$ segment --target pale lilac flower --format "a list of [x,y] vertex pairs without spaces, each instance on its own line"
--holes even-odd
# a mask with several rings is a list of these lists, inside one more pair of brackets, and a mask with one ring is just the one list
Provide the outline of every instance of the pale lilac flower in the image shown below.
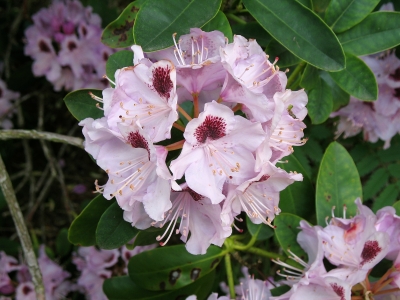
[[225,224],[232,224],[233,218],[243,211],[247,213],[252,222],[258,224],[263,223],[273,227],[271,224],[276,215],[280,214],[279,203],[279,192],[295,181],[302,181],[302,175],[295,173],[288,173],[284,170],[277,167],[270,163],[266,163],[262,168],[261,172],[256,176],[244,182],[238,186],[231,185],[223,205],[222,218]]
[[33,72],[35,76],[41,76],[45,75],[48,81],[52,83],[56,91],[63,89],[68,90],[83,88],[103,88],[108,85],[107,81],[101,78],[105,73],[105,65],[109,55],[115,51],[103,45],[100,41],[102,30],[100,26],[102,21],[99,16],[92,13],[92,7],[84,8],[80,2],[76,0],[66,0],[64,1],[54,1],[48,8],[44,8],[31,17],[34,24],[28,28],[25,32],[27,43],[25,47],[25,55],[30,56],[34,60],[33,67]]
[[[211,243],[221,247],[226,237],[230,235],[230,228],[223,227],[220,219],[221,209],[220,204],[212,204],[209,198],[207,198],[197,193],[188,187],[186,184],[181,185],[182,191],[171,193],[172,208],[168,212],[164,220],[161,224],[155,223],[152,225],[162,227],[169,221],[168,227],[163,235],[158,237],[157,240],[162,241],[166,236],[166,240],[160,244],[165,245],[171,236],[175,228],[178,218],[180,218],[179,228],[174,232],[181,234],[181,240],[186,243],[186,248],[190,254],[205,254]],[[188,238],[190,232],[190,238]]]
[[345,138],[356,135],[363,130],[364,140],[375,142],[379,139],[385,141],[384,150],[390,146],[390,139],[400,131],[400,72],[400,61],[396,56],[394,52],[384,52],[376,55],[362,57],[365,63],[371,68],[374,73],[378,83],[378,99],[374,102],[364,102],[352,97],[348,105],[336,112],[331,114],[331,117],[339,116],[339,123],[337,128],[336,137],[343,133]]
[[16,92],[14,92],[8,89],[4,81],[0,79],[0,128],[9,129],[13,127],[13,125],[10,119],[13,113],[14,113],[13,100],[15,100],[19,98],[20,94]]
[[386,258],[394,261],[394,260],[398,259],[398,256],[400,252],[400,217],[396,215],[395,209],[391,206],[387,206],[377,211],[376,215],[377,219],[376,224],[375,222],[375,227],[377,231],[385,232],[391,237],[388,252]]
[[214,205],[220,202],[226,197],[222,194],[222,189],[225,182],[235,184],[239,184],[246,180],[255,176],[254,167],[255,161],[253,153],[264,139],[264,134],[262,129],[260,123],[253,123],[244,118],[239,116],[235,116],[231,109],[214,101],[206,104],[204,112],[200,113],[199,117],[191,120],[186,126],[184,135],[185,141],[182,151],[179,157],[171,162],[170,168],[174,175],[174,179],[180,179],[184,174],[187,183],[190,188],[197,193],[209,198]]
[[337,271],[352,277],[349,280],[355,284],[363,280],[368,272],[372,268],[385,257],[388,252],[390,239],[388,233],[377,231],[375,227],[376,217],[369,208],[361,204],[361,200],[359,198],[355,201],[358,208],[359,214],[351,219],[332,218],[329,225],[319,232],[322,239],[322,243],[326,258],[333,264],[343,269]]
[[96,300],[106,300],[107,298],[103,292],[102,287],[104,280],[111,277],[113,271],[106,269],[115,265],[117,262],[120,255],[118,249],[110,250],[98,250],[94,247],[80,247],[77,253],[74,253],[72,260],[81,274],[77,282],[79,286],[89,299]]
[[108,118],[108,123],[110,128],[115,130],[119,122],[123,122],[128,124],[139,120],[143,128],[151,138],[153,142],[158,142],[170,138],[172,125],[178,118],[178,114],[176,110],[177,99],[176,90],[176,73],[174,65],[168,61],[159,61],[150,66],[140,63],[133,67],[125,68],[116,73],[116,86],[114,91],[109,91],[105,92],[106,97],[105,104],[108,113],[108,106],[112,106]]
[[[206,299],[209,300],[230,300],[229,297],[225,296],[218,297],[218,294],[217,293],[213,293]],[[188,297],[187,296],[186,300],[197,300],[197,296],[196,295],[192,295]]]
[[18,264],[18,262],[14,257],[10,256],[7,255],[4,251],[0,251],[0,294],[6,294],[4,295],[12,294],[15,290],[15,289],[12,283],[11,279],[8,274],[16,270],[18,270],[22,267]]
[[270,289],[274,287],[269,281],[263,281],[258,279],[254,279],[254,276],[249,275],[248,268],[246,267],[242,267],[242,272],[245,276],[244,278],[240,278],[240,285],[235,286],[235,291],[237,295],[236,300],[268,300],[271,296]]
[[[154,249],[155,248],[159,245],[155,244],[150,244],[152,245],[140,246],[135,246],[133,250],[129,250],[126,245],[123,245],[120,249],[121,253],[121,257],[125,263],[124,271],[126,275],[128,273],[128,269],[127,268],[130,258],[131,258],[136,255],[143,252]],[[135,241],[133,240],[129,243],[131,244]]]

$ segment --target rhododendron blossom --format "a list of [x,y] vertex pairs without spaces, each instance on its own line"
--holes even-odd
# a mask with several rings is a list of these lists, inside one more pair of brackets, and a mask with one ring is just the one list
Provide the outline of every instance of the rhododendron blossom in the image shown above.
[[275,216],[279,213],[279,192],[295,181],[303,180],[301,174],[289,173],[275,165],[284,157],[292,153],[293,147],[304,144],[303,134],[307,97],[304,91],[293,92],[285,89],[287,79],[285,73],[280,71],[275,62],[271,63],[256,41],[250,41],[236,35],[234,43],[229,44],[220,31],[205,32],[194,27],[189,34],[181,36],[178,41],[173,34],[174,47],[146,54],[138,44],[131,47],[134,53],[133,65],[116,70],[114,87],[105,89],[102,98],[91,96],[103,105],[104,117],[97,120],[89,119],[81,121],[85,138],[85,149],[96,159],[97,163],[109,175],[106,185],[96,184],[96,189],[108,199],[115,198],[124,212],[124,219],[141,230],[152,226],[166,228],[157,239],[162,246],[167,243],[174,232],[180,234],[190,254],[205,254],[210,244],[221,246],[226,238],[231,235],[233,222],[243,209],[255,223],[263,222],[270,225]]
[[7,89],[6,83],[2,80],[0,78],[0,128],[9,129],[13,127],[13,125],[10,119],[10,118],[14,112],[13,101],[17,99],[20,95],[19,93],[11,91],[12,90]]

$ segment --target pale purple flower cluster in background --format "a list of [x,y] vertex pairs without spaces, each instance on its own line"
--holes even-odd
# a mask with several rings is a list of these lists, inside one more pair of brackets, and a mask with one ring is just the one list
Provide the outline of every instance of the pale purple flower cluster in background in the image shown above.
[[[157,244],[146,246],[137,246],[132,250],[127,249],[125,245],[121,249],[107,250],[99,250],[94,247],[79,247],[76,253],[73,254],[72,260],[80,274],[79,278],[76,281],[71,278],[71,274],[63,269],[60,265],[50,259],[46,254],[44,245],[40,246],[38,262],[40,270],[42,274],[46,297],[47,300],[56,300],[65,299],[69,292],[78,291],[85,295],[86,299],[97,300],[107,300],[102,288],[104,280],[111,277],[114,273],[113,269],[118,268],[119,275],[127,274],[127,265],[130,258],[135,255],[147,250],[153,249]],[[12,298],[18,300],[36,300],[35,290],[28,267],[23,263],[19,263],[17,259],[1,251],[0,254],[0,299],[4,300]],[[122,261],[118,258],[122,258],[123,264],[123,268],[119,267]]]
[[400,133],[400,59],[397,58],[394,52],[386,52],[369,56],[361,57],[374,73],[378,84],[378,99],[373,102],[367,102],[359,100],[353,97],[350,98],[350,103],[338,111],[331,114],[331,117],[340,116],[336,134],[338,136],[343,133],[345,138],[353,136],[362,131],[365,141],[376,142],[380,139],[385,141],[384,149],[390,148],[390,140],[398,133]]
[[6,83],[2,80],[0,78],[0,128],[7,129],[9,129],[13,127],[13,125],[10,119],[12,115],[14,112],[13,100],[15,100],[19,98],[20,94],[7,89]]
[[[288,293],[272,299],[280,300],[309,299],[329,299],[346,300],[351,298],[352,289],[354,285],[361,283],[361,287],[370,288],[377,298],[381,292],[384,300],[388,295],[383,294],[385,289],[400,288],[400,217],[396,215],[394,208],[389,206],[381,209],[375,214],[366,206],[362,205],[361,200],[357,198],[355,202],[358,208],[358,214],[354,217],[347,220],[345,207],[343,218],[333,217],[326,227],[312,226],[305,221],[300,222],[300,232],[297,237],[298,242],[308,255],[307,263],[293,253],[291,258],[302,265],[305,269],[300,269],[279,261],[274,261],[285,267],[285,271],[279,274],[287,279],[283,283],[293,286]],[[375,283],[364,283],[369,273],[384,257],[393,262],[393,266],[382,278],[393,279],[386,282],[382,280]],[[337,267],[329,271],[326,270],[323,262],[324,258]]]
[[[234,221],[242,211],[246,212],[254,223],[264,223],[270,226],[273,219],[279,212],[279,192],[295,181],[302,181],[302,175],[294,172],[289,173],[275,165],[293,151],[293,146],[304,145],[303,132],[308,98],[304,90],[294,91],[286,89],[287,76],[268,57],[255,40],[247,40],[241,36],[235,36],[233,43],[229,43],[220,31],[205,32],[195,28],[178,39],[173,34],[174,46],[157,52],[144,53],[139,45],[131,46],[134,53],[134,65],[116,70],[114,87],[103,90],[103,98],[92,97],[103,103],[104,117],[96,120],[89,118],[80,122],[85,138],[85,148],[108,175],[109,179],[105,185],[96,184],[96,189],[108,199],[115,198],[124,212],[124,219],[141,230],[153,226],[162,227],[170,222],[164,234],[158,237],[161,245],[166,244],[173,232],[179,233],[189,252],[193,254],[204,254],[211,243],[220,246],[231,233]],[[178,134],[183,132],[182,140],[168,144],[173,127]],[[166,160],[168,153],[177,153],[170,159]],[[192,106],[192,114],[183,108]],[[177,184],[183,177],[186,182]],[[180,218],[178,229],[174,229]],[[180,153],[172,151],[181,149]]]
[[92,13],[92,7],[83,7],[81,3],[77,0],[68,0],[62,1],[54,0],[49,8],[43,8],[33,15],[33,25],[28,28],[25,33],[26,39],[25,54],[31,57],[34,61],[32,68],[34,76],[46,76],[47,80],[53,84],[54,90],[59,91],[63,89],[67,91],[84,88],[104,88],[108,86],[108,81],[102,78],[105,73],[105,67],[107,59],[114,51],[100,42],[102,31],[100,17],[96,14]]

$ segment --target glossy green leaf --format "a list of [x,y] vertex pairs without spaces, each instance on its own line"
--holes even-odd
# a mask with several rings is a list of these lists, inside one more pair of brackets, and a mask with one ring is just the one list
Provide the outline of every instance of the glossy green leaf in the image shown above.
[[303,219],[295,215],[287,213],[280,213],[274,220],[274,225],[276,226],[275,233],[279,243],[282,249],[288,256],[293,256],[289,253],[288,249],[305,261],[307,261],[307,255],[297,242],[297,235],[301,230],[299,229],[300,223]]
[[59,257],[63,257],[69,254],[72,249],[72,244],[69,242],[68,237],[68,229],[66,228],[62,228],[59,232],[56,239],[56,248],[57,256]]
[[319,76],[319,70],[311,65],[307,64],[305,68],[301,77],[300,86],[308,90],[310,90],[318,86],[320,81]]
[[365,156],[361,161],[357,162],[357,164],[356,165],[360,176],[363,176],[369,173],[374,170],[378,167],[380,163],[379,159],[376,154],[372,153],[370,154]]
[[362,22],[350,29],[338,35],[339,40],[341,43],[345,52],[350,53],[356,56],[359,56],[371,54],[383,51],[394,47],[400,44],[400,12],[374,12],[365,18]]
[[338,217],[342,217],[343,211],[343,206],[347,205],[347,215],[352,216],[356,216],[356,206],[354,202],[358,197],[362,198],[362,190],[359,175],[356,167],[351,157],[345,148],[337,142],[332,142],[328,147],[321,162],[317,179],[316,192],[316,203],[317,223],[322,226],[326,226],[325,218],[332,215],[332,207],[335,206],[334,214]]
[[286,285],[282,285],[271,289],[270,291],[272,295],[272,296],[276,297],[282,295],[290,290],[290,287]]
[[105,249],[115,249],[120,247],[130,241],[138,234],[139,230],[134,227],[128,222],[123,219],[123,210],[119,206],[117,202],[114,202],[104,213],[101,217],[98,223],[96,231],[96,238],[97,244],[100,248]]
[[133,24],[134,26],[136,16],[139,10],[139,5],[138,7],[136,0],[127,6],[123,11],[118,18],[109,24],[104,30],[101,37],[101,41],[106,45],[113,48],[120,48],[129,47],[134,44],[133,33]]
[[194,0],[190,1],[184,0],[165,1],[153,0],[147,0],[137,15],[134,28],[134,37],[135,43],[142,46],[144,52],[151,52],[166,48],[173,45],[172,34],[177,33],[178,39],[180,35],[189,33],[190,28],[200,28],[216,16],[219,10],[221,4],[221,0]]
[[259,23],[255,22],[248,22],[250,23],[242,24],[236,24],[232,25],[232,30],[234,34],[241,35],[247,39],[255,39],[260,46],[265,47],[272,41],[272,38],[268,33]]
[[310,9],[312,9],[312,1],[310,0],[295,0],[297,1],[303,5]]
[[361,100],[368,101],[372,101],[377,99],[378,95],[378,89],[376,80],[374,75],[370,68],[359,58],[351,54],[346,54],[346,68],[342,71],[330,73],[329,74],[339,87],[351,95]]
[[290,213],[304,218],[308,217],[308,218],[314,214],[314,198],[315,193],[312,184],[303,167],[297,159],[293,153],[292,155],[286,157],[287,163],[281,164],[280,167],[288,172],[293,171],[303,174],[303,181],[295,182],[284,189],[280,193],[280,201],[279,206],[282,211],[286,213]]
[[340,108],[345,106],[349,103],[350,97],[350,95],[340,88],[330,76],[328,72],[322,71],[320,71],[319,74],[322,80],[324,80],[328,85],[331,89],[332,93],[333,105],[333,111],[337,111]]
[[290,0],[244,0],[243,3],[255,19],[280,43],[296,56],[317,67],[329,71],[339,71],[345,67],[345,57],[341,46],[335,35],[332,31],[315,13],[296,1]]
[[233,42],[233,36],[231,27],[229,22],[226,16],[222,11],[218,11],[217,15],[202,27],[202,30],[208,32],[216,30],[221,31],[224,35],[224,36],[228,38],[229,42]]
[[185,245],[181,245],[171,246],[158,248],[141,253],[132,257],[129,262],[128,267],[129,275],[133,281],[141,287],[152,291],[169,290],[173,290],[178,289],[187,285],[211,272],[220,262],[224,253],[219,247],[211,246],[207,249],[207,253],[203,255],[192,255],[186,250]]
[[380,0],[336,0],[334,1],[330,1],[329,5],[326,10],[325,16],[325,20],[328,25],[337,33],[342,32],[349,29],[363,20],[376,6]]
[[131,51],[126,50],[122,50],[111,55],[108,59],[106,65],[106,73],[108,77],[109,78],[113,81],[115,81],[115,72],[119,69],[129,66],[133,66],[133,52]]
[[308,96],[308,102],[307,106],[308,110],[308,114],[311,119],[313,124],[318,124],[322,123],[327,120],[329,116],[332,111],[333,105],[332,93],[331,89],[327,83],[322,80],[318,80],[318,83],[316,87],[309,91]]
[[271,227],[267,225],[262,223],[260,224],[254,224],[246,214],[246,222],[247,228],[250,234],[253,236],[258,233],[257,237],[257,241],[260,241],[268,239],[274,235],[274,231]]
[[268,45],[265,51],[270,57],[270,61],[274,61],[276,57],[280,59],[277,63],[277,64],[280,68],[284,70],[284,68],[295,65],[301,62],[301,59],[297,57],[275,40],[272,40]]
[[69,241],[73,244],[77,245],[86,246],[91,246],[96,244],[96,231],[97,225],[101,217],[106,210],[112,205],[114,201],[109,200],[105,199],[102,195],[99,195],[93,199],[78,216],[72,223],[69,229],[68,236]]
[[331,1],[332,0],[311,0],[312,4],[313,10],[317,13],[322,17],[323,17],[328,6]]
[[102,91],[95,89],[82,89],[71,92],[65,96],[64,101],[68,109],[73,116],[79,121],[80,121],[86,118],[91,118],[96,119],[100,118],[104,116],[104,112],[95,105],[98,103],[96,100],[92,99],[88,92],[90,92],[99,97],[102,97]]
[[393,208],[394,207],[396,211],[396,215],[400,216],[400,200],[398,201],[397,201],[393,204]]
[[390,175],[396,178],[400,179],[400,162],[394,162],[394,163],[389,165],[388,168],[388,172],[389,170]]
[[156,238],[161,235],[165,232],[167,227],[163,228],[153,227],[151,227],[145,230],[140,230],[136,237],[134,242],[133,245],[134,247],[139,246],[144,246],[153,244],[157,243],[157,242]]
[[380,209],[386,206],[390,206],[393,205],[398,198],[399,194],[399,188],[396,184],[392,183],[392,184],[387,185],[375,200],[371,209],[375,212]]
[[178,300],[185,299],[191,295],[196,295],[198,300],[206,299],[209,295],[215,279],[215,270],[207,275],[200,278],[194,282],[180,289],[168,291],[150,291],[142,288],[131,280],[129,276],[113,277],[105,280],[103,286],[103,290],[109,300],[137,300],[141,299],[154,300],[161,300],[165,299]]

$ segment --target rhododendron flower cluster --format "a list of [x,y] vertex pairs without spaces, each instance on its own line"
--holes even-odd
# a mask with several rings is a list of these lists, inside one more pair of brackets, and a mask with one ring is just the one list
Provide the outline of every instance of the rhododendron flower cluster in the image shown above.
[[10,119],[13,113],[14,108],[13,105],[12,101],[17,99],[20,95],[19,93],[11,91],[12,90],[7,89],[6,83],[2,80],[0,78],[0,128],[7,129],[9,129],[13,127],[13,125]]
[[47,80],[53,84],[54,90],[59,91],[62,89],[69,90],[73,90],[83,88],[104,88],[108,86],[108,82],[101,77],[105,74],[105,66],[108,58],[114,51],[101,43],[100,39],[102,32],[100,17],[96,14],[92,13],[92,7],[83,7],[81,3],[77,0],[67,0],[63,1],[54,1],[49,8],[43,8],[32,17],[34,24],[27,29],[25,33],[26,39],[25,54],[31,57],[34,61],[32,68],[34,76],[46,76]]
[[377,142],[378,139],[385,140],[384,149],[390,148],[390,141],[400,130],[400,61],[396,56],[394,52],[384,52],[374,55],[361,57],[374,73],[378,84],[378,99],[374,102],[364,102],[353,97],[350,98],[350,103],[338,111],[331,114],[331,117],[340,116],[337,131],[337,136],[344,132],[344,137],[354,136],[363,130],[364,139],[371,142]]
[[115,197],[119,205],[124,211],[124,219],[141,230],[151,226],[166,227],[164,234],[158,237],[161,245],[165,244],[174,232],[181,234],[181,240],[186,242],[187,250],[193,254],[204,254],[211,243],[220,246],[232,232],[232,226],[238,214],[245,210],[253,222],[270,224],[279,212],[279,192],[295,181],[302,180],[302,175],[284,170],[276,166],[282,158],[292,153],[293,147],[304,144],[303,133],[305,126],[302,121],[306,115],[307,94],[303,91],[286,90],[287,75],[276,66],[276,59],[272,64],[255,40],[247,40],[241,36],[235,36],[233,43],[228,43],[223,34],[218,31],[206,32],[194,27],[189,33],[178,38],[173,34],[174,47],[145,54],[140,46],[133,45],[134,65],[116,70],[114,87],[103,90],[103,98],[91,96],[103,104],[104,117],[95,120],[90,118],[81,121],[85,138],[85,148],[108,175],[108,180],[103,186],[96,182],[96,189],[108,199]]
[[[400,283],[399,279],[400,273],[399,255],[400,251],[400,217],[396,215],[393,207],[384,207],[375,214],[366,206],[362,205],[361,201],[358,197],[355,202],[358,208],[358,213],[354,218],[346,219],[346,207],[344,207],[344,218],[333,217],[325,228],[318,226],[311,226],[305,221],[300,222],[300,232],[297,237],[298,242],[308,255],[308,264],[293,253],[291,258],[305,267],[302,270],[280,261],[274,261],[284,266],[287,274],[278,273],[286,278],[285,283],[293,287],[286,294],[273,298],[278,300],[289,299],[336,299],[341,300],[350,299],[352,295],[358,295],[351,291],[358,283],[365,296],[368,292],[372,295],[385,295],[385,288],[400,288]],[[393,267],[378,281],[374,283],[369,282],[368,275],[372,269],[384,258],[393,261]],[[326,270],[323,262],[324,258],[337,267],[329,271]]]

